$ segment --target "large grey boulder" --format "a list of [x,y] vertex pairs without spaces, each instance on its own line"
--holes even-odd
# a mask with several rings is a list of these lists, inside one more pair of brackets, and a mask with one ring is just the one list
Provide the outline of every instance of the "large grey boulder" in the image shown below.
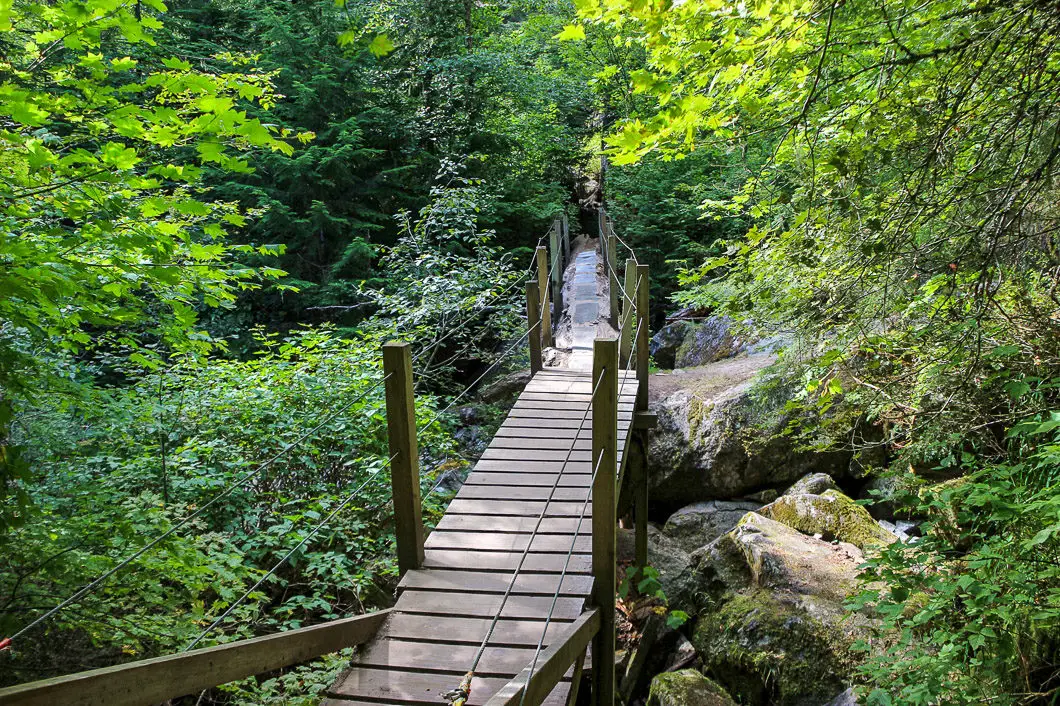
[[648,526],[648,564],[658,571],[662,589],[670,601],[671,606],[677,608],[686,608],[691,607],[686,597],[690,590],[689,555],[679,544],[653,525]]
[[754,391],[752,379],[719,390],[701,393],[681,388],[651,406],[658,415],[658,425],[651,435],[648,447],[649,484],[655,512],[671,513],[691,502],[742,497],[767,487],[785,487],[814,470],[840,478],[846,471],[850,454],[842,452],[823,453],[798,450],[792,440],[780,433],[790,420],[783,410],[789,394],[777,387],[769,394]]
[[732,334],[730,318],[723,316],[711,316],[700,319],[676,321],[663,327],[652,339],[649,350],[659,368],[685,368],[703,365],[736,355],[745,349],[745,344]]
[[745,501],[727,501],[711,500],[692,504],[682,508],[668,518],[663,529],[664,533],[678,544],[685,552],[690,552],[713,541],[734,528],[745,514],[759,509],[760,503]]
[[864,558],[860,548],[844,542],[832,543],[806,535],[784,524],[755,513],[750,513],[742,519],[737,527],[688,560],[704,579],[712,579],[721,585],[699,584],[717,594],[719,588],[734,591],[750,588],[763,588],[789,595],[801,605],[817,607],[831,601],[834,606],[825,606],[841,611],[841,604],[855,588],[859,567]]
[[520,370],[491,381],[488,385],[481,389],[477,396],[481,401],[489,404],[507,401],[512,401],[529,383],[532,378],[530,370]]
[[838,619],[822,620],[789,601],[782,600],[767,590],[741,594],[732,598],[718,610],[703,616],[697,624],[691,639],[702,661],[704,672],[715,680],[740,703],[757,706],[818,706],[848,687],[856,659],[850,649],[854,639]]

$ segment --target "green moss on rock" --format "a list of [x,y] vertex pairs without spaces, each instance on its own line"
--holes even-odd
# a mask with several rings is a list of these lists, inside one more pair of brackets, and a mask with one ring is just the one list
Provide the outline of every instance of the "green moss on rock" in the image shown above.
[[777,601],[765,590],[735,596],[717,611],[701,617],[693,635],[693,643],[703,663],[705,672],[719,681],[725,689],[743,704],[787,706],[817,706],[845,688],[845,677],[853,670],[854,662],[848,650],[852,639],[837,627],[820,622],[795,606]]
[[719,684],[692,668],[678,671],[660,674],[653,678],[650,686],[648,706],[736,706],[736,703]]
[[896,537],[881,527],[864,508],[845,495],[835,490],[828,490],[819,495],[809,494],[784,495],[758,511],[762,515],[806,534],[819,534],[828,541],[834,539],[852,544],[864,550],[895,542]]

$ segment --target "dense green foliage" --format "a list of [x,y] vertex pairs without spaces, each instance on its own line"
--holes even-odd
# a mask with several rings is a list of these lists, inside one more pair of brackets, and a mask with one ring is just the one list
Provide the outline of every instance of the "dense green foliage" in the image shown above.
[[1058,656],[1052,547],[1057,464],[1048,412],[1057,409],[1060,351],[1055,173],[1060,152],[1055,7],[1032,2],[777,2],[731,3],[703,0],[681,3],[578,0],[587,34],[607,32],[645,51],[645,62],[630,72],[631,91],[647,100],[616,126],[609,139],[615,163],[678,164],[720,152],[746,172],[710,184],[722,197],[702,193],[702,215],[724,226],[748,224],[704,260],[685,269],[676,302],[728,312],[759,333],[789,333],[795,342],[783,361],[789,372],[806,380],[805,392],[791,404],[827,413],[811,436],[834,431],[833,444],[884,448],[901,484],[911,489],[915,517],[950,506],[946,523],[928,520],[925,541],[909,551],[894,547],[873,570],[891,586],[877,597],[893,648],[871,656],[864,671],[873,703],[1019,703],[1053,699]]
[[[0,243],[0,606],[0,636],[11,636],[108,570],[120,570],[18,639],[0,657],[0,682],[10,683],[158,654],[295,627],[388,605],[395,578],[379,347],[395,336],[414,342],[425,514],[432,521],[448,495],[434,488],[440,473],[464,465],[438,415],[435,393],[451,394],[497,359],[514,335],[525,257],[574,184],[566,165],[579,151],[584,109],[573,77],[553,69],[563,58],[547,51],[560,21],[526,5],[519,22],[505,23],[491,8],[477,8],[461,31],[415,4],[337,6],[332,2],[133,2],[76,0],[62,4],[1,3],[5,223]],[[301,702],[331,682],[332,672],[300,667],[265,681],[229,685],[214,697],[234,703]]]
[[[1044,3],[763,0],[608,0],[476,2],[469,0],[154,0],[0,1],[0,636],[14,632],[172,527],[182,528],[0,656],[0,680],[10,682],[184,648],[228,609],[209,641],[280,630],[387,603],[392,575],[378,348],[391,336],[414,341],[426,494],[457,449],[433,413],[505,352],[516,336],[521,282],[537,239],[560,210],[588,228],[601,180],[618,233],[651,268],[657,322],[668,306],[727,313],[751,334],[784,334],[780,372],[805,383],[790,404],[814,442],[881,451],[925,537],[916,544],[895,544],[871,562],[857,607],[882,617],[880,635],[860,674],[868,703],[1046,703],[1055,697],[1060,651],[1056,568],[1060,304],[1055,175],[1060,154],[1060,12]],[[264,682],[233,685],[219,698],[248,703],[301,698],[328,683],[327,673],[301,667]]]

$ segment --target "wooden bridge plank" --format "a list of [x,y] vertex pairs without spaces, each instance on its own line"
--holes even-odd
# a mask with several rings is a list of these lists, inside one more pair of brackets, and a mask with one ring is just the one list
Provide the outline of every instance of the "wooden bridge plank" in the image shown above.
[[[380,667],[403,670],[418,670],[426,673],[437,672],[457,675],[457,681],[472,665],[478,646],[449,644],[441,645],[435,643],[391,638],[374,642],[358,655],[358,664],[371,667]],[[521,670],[533,660],[534,650],[527,647],[487,647],[475,672],[478,678],[498,677],[503,679]]]
[[[429,674],[418,671],[402,671],[390,669],[366,668],[357,668],[350,671],[345,678],[327,693],[330,700],[323,703],[345,706],[344,701],[349,699],[396,704],[425,704],[432,706],[443,704],[442,694],[458,685],[459,677],[454,681],[452,674]],[[484,678],[474,680],[468,706],[483,706],[491,696],[507,684],[508,679]],[[544,703],[550,706],[564,706],[565,691],[557,688]]]
[[474,471],[533,473],[543,473],[554,474],[562,472],[566,474],[577,473],[591,473],[592,470],[588,461],[580,461],[572,460],[566,463],[562,460],[558,461],[527,460],[523,459],[481,459],[476,463]]
[[529,426],[512,423],[510,419],[499,427],[494,438],[494,442],[507,438],[541,439],[582,440],[591,440],[591,428],[584,427],[580,428],[576,425],[566,428],[557,428],[544,425],[533,425]]
[[496,533],[487,534],[468,532],[435,531],[430,536],[425,545],[427,549],[461,549],[485,551],[523,552],[529,542],[531,552],[542,553],[568,552],[573,544],[575,553],[582,553],[590,551],[589,534],[583,532],[575,542],[573,533],[561,535],[504,534]]
[[529,574],[520,571],[511,583],[511,573],[476,571],[459,571],[431,569],[408,571],[398,584],[399,590],[410,589],[483,594],[503,594],[511,584],[511,595],[538,595],[552,597],[559,586],[560,596],[575,597],[588,595],[592,585],[592,577],[577,575]]
[[[510,428],[523,428],[564,429],[576,430],[580,429],[590,429],[591,415],[583,424],[580,417],[563,418],[559,417],[550,417],[546,415],[538,415],[514,416],[510,413],[502,426]],[[526,412],[522,409],[521,414]]]
[[[391,616],[385,632],[389,637],[446,643],[480,645],[492,621],[487,618],[458,618],[397,613]],[[525,647],[536,647],[544,630],[546,647],[555,635],[562,632],[569,620],[552,621],[546,628],[544,620],[534,621],[499,620],[488,644]]]
[[524,500],[554,500],[563,501],[586,502],[589,494],[588,489],[572,487],[528,486],[515,486],[469,485],[465,484],[460,490],[456,497],[462,499]]
[[[544,399],[527,399],[519,398],[513,406],[513,410],[520,410],[527,409],[534,410],[561,411],[575,413],[580,417],[585,416],[588,420],[590,411],[588,397],[585,402],[559,401]],[[634,402],[628,402],[619,402],[618,407],[619,411],[633,412]]]
[[461,514],[484,515],[519,515],[536,518],[545,510],[545,516],[578,518],[582,513],[583,503],[560,501],[554,501],[550,503],[539,501],[514,501],[466,499],[458,498],[451,501],[449,508]]
[[568,559],[566,552],[538,553],[532,552],[523,557],[523,552],[482,551],[449,549],[428,549],[425,553],[424,569],[432,569],[513,571],[522,564],[522,570],[531,573],[562,573],[565,566],[567,574],[591,574],[591,556],[585,553],[573,553]]
[[489,447],[482,453],[481,460],[509,460],[518,461],[523,460],[564,462],[565,461],[591,461],[591,450],[577,451],[552,450],[548,449],[542,450],[510,449],[495,447]]
[[[486,517],[475,515],[464,515],[453,512],[442,517],[435,530],[475,531],[505,533],[527,533],[533,531],[537,518],[522,516],[507,516],[497,515]],[[543,522],[539,530],[539,534],[572,534],[577,526],[577,518],[569,518],[549,517]],[[591,518],[587,516],[582,524],[581,532],[591,534]]]
[[[468,476],[465,482],[465,486],[474,486],[489,485],[506,486],[510,483],[519,486],[552,486],[555,480],[556,474],[545,473],[497,472],[477,471]],[[588,488],[591,484],[591,474],[569,474],[565,473],[559,476],[559,487],[569,487]]]
[[[550,440],[534,438],[504,437],[495,439],[496,443],[490,446],[494,449],[517,449],[527,451],[539,451],[567,450],[572,448],[576,451],[591,451],[591,439],[568,439]],[[626,435],[622,435],[622,438],[618,440],[619,445],[624,444]]]
[[[408,589],[402,592],[395,607],[398,612],[467,617],[494,617],[501,606],[501,594],[441,593]],[[512,595],[504,605],[500,618],[519,619],[539,619],[547,615],[552,602],[552,597]],[[579,616],[584,608],[587,599],[580,597],[561,597],[556,601],[554,617],[572,619]]]

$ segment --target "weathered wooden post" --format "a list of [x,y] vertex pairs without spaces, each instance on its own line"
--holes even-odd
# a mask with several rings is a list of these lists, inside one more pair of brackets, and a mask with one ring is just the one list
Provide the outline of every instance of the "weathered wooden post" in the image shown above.
[[410,347],[408,343],[391,342],[383,345],[383,363],[389,446],[391,457],[391,479],[399,573],[403,576],[408,570],[420,568],[424,559],[424,537],[421,508],[418,450]]
[[541,317],[540,312],[540,288],[537,280],[531,279],[526,284],[526,300],[528,335],[531,372],[535,374],[543,369],[541,338],[542,334],[540,328]]
[[561,215],[562,238],[564,259],[563,261],[565,267],[570,264],[571,259],[569,223],[566,214]]
[[[636,276],[635,295],[629,289],[629,276],[630,263],[627,261],[627,294],[636,299],[636,365],[638,386],[635,409],[638,414],[646,415],[648,408],[649,360],[649,265],[636,265]],[[635,519],[635,564],[642,567],[647,564],[647,532],[649,495],[647,471],[648,432],[645,427],[636,431],[640,454],[640,467],[635,470],[633,496]]]
[[550,246],[552,281],[551,283],[553,295],[553,320],[558,321],[562,315],[563,303],[562,289],[563,285],[563,274],[564,266],[561,242],[561,233],[562,223],[558,217],[554,220],[550,236]]
[[636,316],[637,320],[636,333],[636,349],[638,389],[635,410],[645,412],[648,408],[649,350],[649,266],[645,264],[637,265],[637,295]]
[[636,304],[636,261],[631,258],[626,260],[624,279],[625,296],[622,301],[622,315],[620,327],[620,365],[632,367],[634,363],[631,355],[632,351],[632,337]]
[[617,329],[619,325],[619,304],[620,300],[619,291],[619,280],[616,268],[617,259],[616,254],[616,236],[609,222],[607,224],[608,256],[608,262],[607,267],[609,275],[610,310],[610,323],[613,329]]
[[616,489],[618,394],[618,340],[597,338],[594,342],[592,383],[597,390],[592,398],[592,463],[596,473],[592,486],[592,537],[593,599],[601,613],[601,624],[592,649],[593,700],[597,706],[613,706],[615,697],[615,629],[616,561]]
[[553,347],[552,321],[550,308],[548,255],[546,246],[537,246],[536,255],[539,295],[541,296],[539,308],[541,317],[541,329],[540,333],[543,347]]

